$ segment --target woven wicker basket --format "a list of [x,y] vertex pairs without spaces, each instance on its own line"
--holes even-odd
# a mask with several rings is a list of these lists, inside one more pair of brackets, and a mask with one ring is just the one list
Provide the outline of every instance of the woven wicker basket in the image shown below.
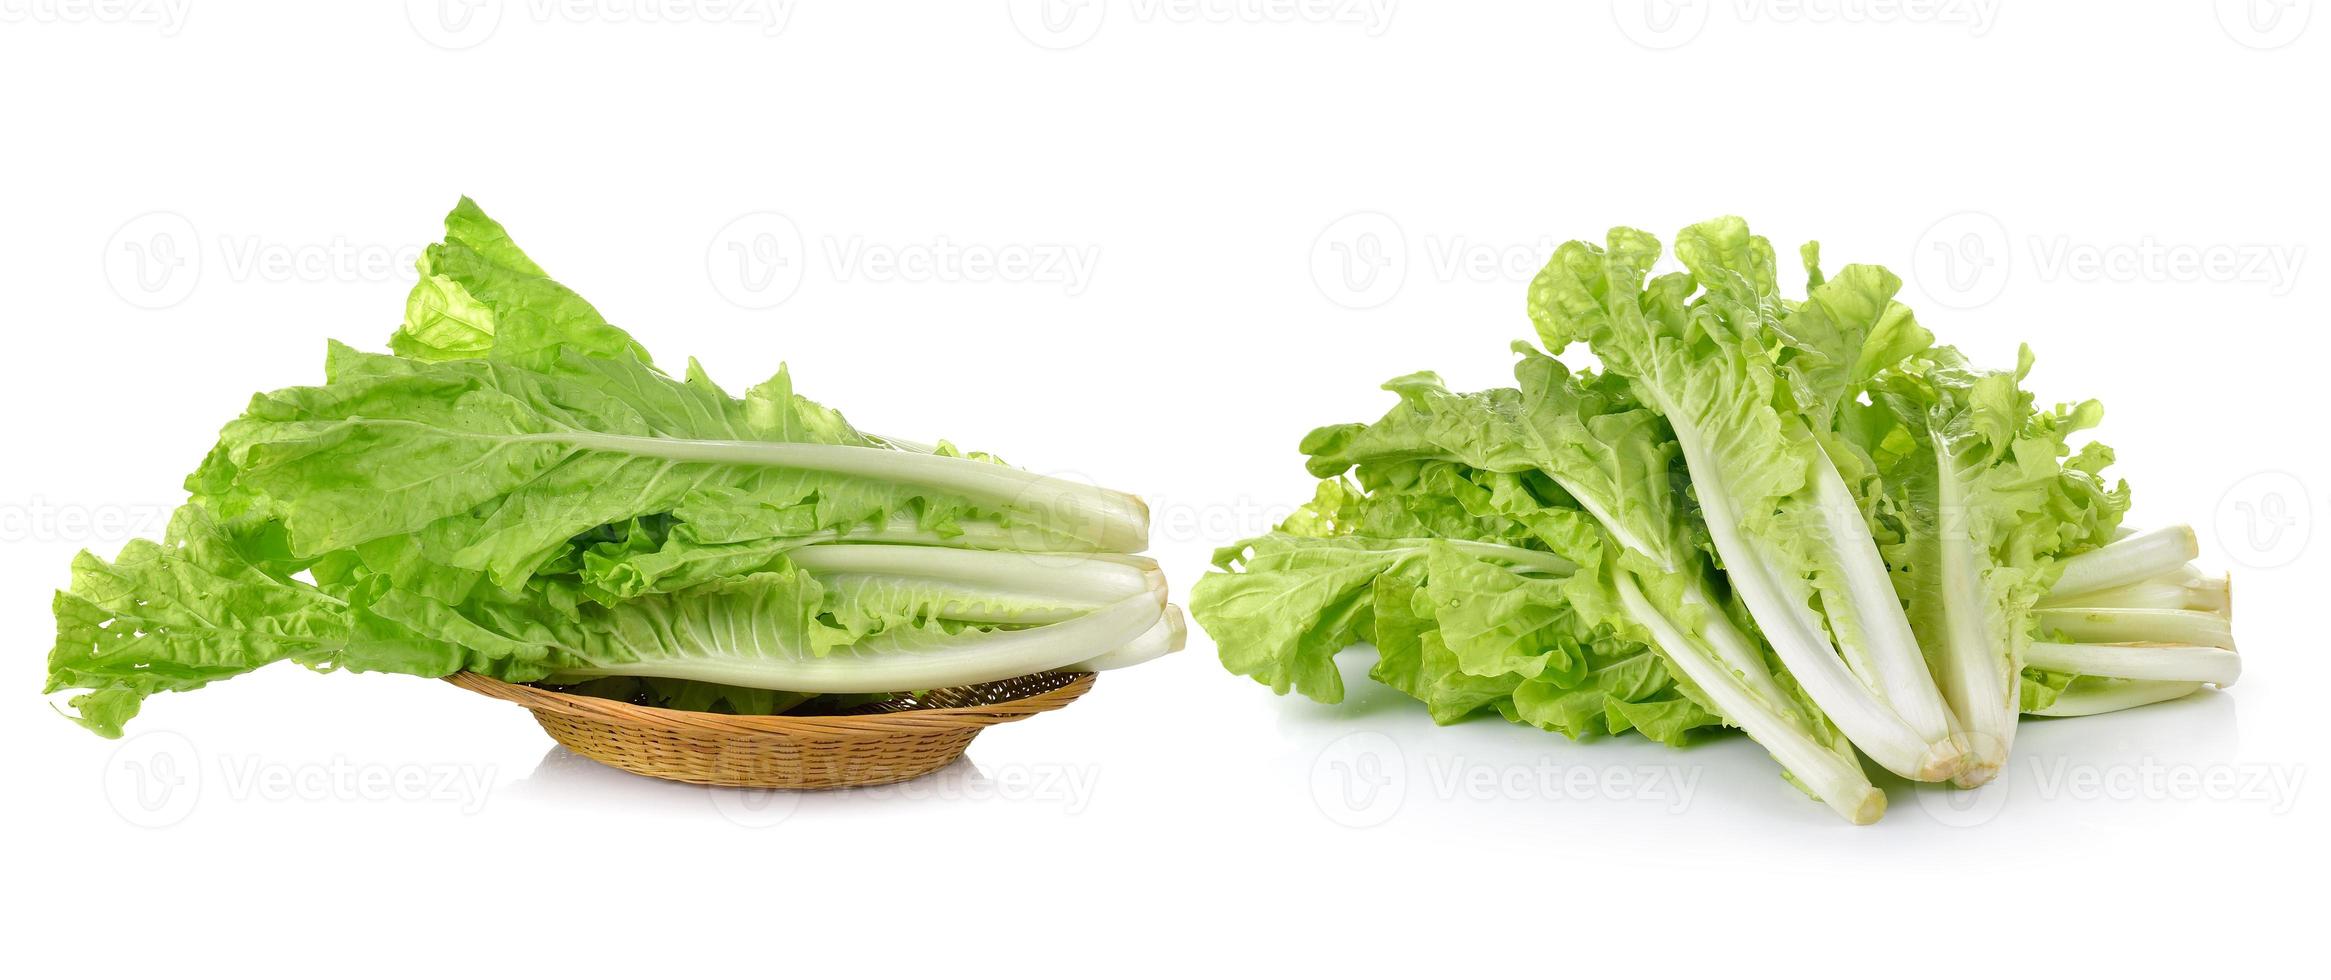
[[1093,673],[1051,672],[984,684],[938,690],[866,706],[847,714],[822,716],[738,715],[671,710],[512,684],[465,671],[446,679],[459,687],[526,707],[555,740],[583,757],[638,774],[704,785],[796,789],[872,785],[902,781],[932,772],[956,760],[983,729],[1066,706],[1092,688]]

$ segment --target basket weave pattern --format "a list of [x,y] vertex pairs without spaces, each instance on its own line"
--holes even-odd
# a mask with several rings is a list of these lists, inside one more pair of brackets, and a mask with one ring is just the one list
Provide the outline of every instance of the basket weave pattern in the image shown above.
[[762,788],[807,789],[894,783],[926,774],[955,761],[983,729],[1066,706],[1091,688],[1095,675],[1084,672],[1051,672],[977,685],[944,689],[864,706],[846,714],[819,716],[737,715],[673,710],[516,685],[466,671],[446,679],[458,687],[524,706],[556,741],[582,756],[638,774],[696,784]]

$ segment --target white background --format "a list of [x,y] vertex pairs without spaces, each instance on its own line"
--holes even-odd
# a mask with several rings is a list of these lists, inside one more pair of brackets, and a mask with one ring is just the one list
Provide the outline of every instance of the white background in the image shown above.
[[[1800,970],[1969,974],[2047,965],[2260,966],[2319,933],[2324,753],[2325,312],[2331,284],[2321,100],[2331,76],[2331,16],[2302,3],[1423,3],[797,3],[367,4],[0,0],[0,255],[9,330],[0,622],[11,641],[6,955],[39,966],[155,976],[208,961],[236,971],[459,972],[572,958],[609,970],[1320,968],[1343,962],[1404,972],[1666,970],[1770,959]],[[1929,327],[1992,363],[2032,342],[2045,398],[2101,398],[2144,524],[2192,521],[2237,581],[2247,675],[2236,690],[2109,718],[2031,724],[1999,789],[1970,800],[1894,786],[1886,820],[1854,829],[1793,791],[1754,745],[1734,738],[1679,752],[1624,739],[1582,743],[1488,721],[1435,730],[1413,706],[1361,685],[1342,707],[1286,700],[1220,670],[1202,637],[1178,658],[1107,678],[1073,710],[987,734],[958,768],[900,788],[775,799],[650,783],[557,752],[521,711],[424,679],[273,671],[156,701],[119,744],[88,736],[37,701],[52,591],[73,552],[156,532],[183,476],[252,391],[316,380],[326,337],[377,347],[398,318],[412,256],[459,193],[475,196],[538,260],[675,366],[691,354],[740,387],[790,361],[801,388],[876,431],[949,439],[1147,495],[1159,517],[1153,550],[1185,589],[1216,544],[1261,530],[1309,491],[1293,446],[1310,426],[1378,415],[1380,379],[1431,367],[1465,388],[1504,381],[1527,278],[1557,241],[1740,212],[1785,249],[1818,235],[1830,259],[1892,265]]]

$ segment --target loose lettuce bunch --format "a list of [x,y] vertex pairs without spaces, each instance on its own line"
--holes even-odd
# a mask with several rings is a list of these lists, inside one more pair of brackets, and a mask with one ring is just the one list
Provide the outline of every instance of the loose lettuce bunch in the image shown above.
[[[1444,723],[1483,709],[1573,736],[1635,730],[1673,744],[1720,724],[1741,728],[1772,752],[1795,782],[1855,823],[1877,819],[1885,801],[1860,770],[1861,754],[1906,778],[1981,785],[2002,766],[2019,713],[2112,710],[2234,679],[2223,586],[2184,567],[2196,550],[2190,530],[2121,539],[2128,491],[2102,480],[2110,450],[2069,440],[2102,417],[2095,402],[2044,409],[2022,387],[2031,355],[2013,372],[1980,372],[1930,334],[1895,297],[1900,281],[1874,265],[1822,273],[1817,245],[1805,247],[1806,298],[1782,296],[1771,246],[1735,217],[1688,227],[1676,239],[1683,270],[1654,275],[1660,242],[1633,228],[1559,248],[1529,290],[1529,312],[1545,350],[1517,343],[1516,386],[1460,395],[1425,373],[1387,383],[1401,402],[1379,422],[1318,428],[1302,442],[1320,496],[1272,535],[1223,550],[1194,593],[1193,609],[1233,671],[1325,701],[1342,697],[1335,652],[1363,640],[1381,651],[1373,676],[1420,699]],[[1572,373],[1554,355],[1585,344],[1604,370]]]

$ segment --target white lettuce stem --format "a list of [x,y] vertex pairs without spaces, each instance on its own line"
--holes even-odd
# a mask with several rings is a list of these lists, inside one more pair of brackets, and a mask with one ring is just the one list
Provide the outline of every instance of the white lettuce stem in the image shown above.
[[1841,647],[1853,644],[1856,634],[1862,647],[1860,659],[1875,676],[1864,677],[1913,730],[1933,744],[1948,743],[1954,720],[1910,625],[1904,606],[1857,503],[1825,451],[1820,451],[1814,479],[1815,504],[1828,528],[1821,539],[1844,576],[1848,602],[1824,601],[1833,621],[1843,616],[1852,628],[1836,631]]
[[1097,651],[1113,651],[1137,641],[1164,616],[1165,594],[1162,590],[1130,597],[1060,623],[1016,630],[969,631],[951,636],[877,637],[818,656],[779,651],[771,655],[716,655],[720,652],[700,649],[673,650],[657,658],[570,673],[574,676],[657,676],[774,690],[826,693],[882,693],[966,685],[1059,669],[1094,658]]
[[1740,675],[1660,613],[1644,595],[1631,574],[1620,573],[1616,586],[1630,615],[1650,631],[1657,646],[1677,669],[1714,702],[1713,709],[1756,741],[1816,797],[1850,822],[1867,825],[1882,817],[1886,803],[1884,794],[1871,785],[1850,750],[1840,751],[1818,741],[1806,727],[1750,690]]
[[991,551],[1040,551],[1083,554],[1095,557],[1111,556],[1111,552],[1094,552],[1090,542],[1053,532],[1033,524],[1004,525],[994,521],[968,521],[958,523],[946,533],[922,527],[913,515],[894,514],[881,524],[865,524],[843,529],[819,531],[771,542],[780,549],[833,543],[922,545]]
[[2220,613],[2179,609],[2111,608],[2068,607],[2038,610],[2039,635],[2060,635],[2079,643],[2132,643],[2143,642],[2215,647],[2231,651],[2236,649],[2228,617]]
[[890,448],[905,451],[936,455],[938,449],[936,445],[915,440],[872,433],[860,433]]
[[823,544],[793,550],[787,556],[795,565],[815,574],[882,576],[923,579],[980,591],[1040,595],[1093,607],[1149,591],[1155,586],[1150,571],[1136,565],[1090,556],[1004,551],[985,551],[912,545]]
[[[943,594],[927,607],[929,616],[954,623],[984,626],[1033,626],[1062,622],[1092,611],[1105,603],[985,586],[946,583]],[[883,594],[886,589],[909,588],[919,580],[895,576],[844,573],[818,575],[819,582],[837,594]]]
[[519,441],[557,442],[582,448],[651,458],[827,472],[939,489],[962,494],[1011,511],[1031,515],[1096,546],[1098,550],[1132,553],[1147,549],[1148,510],[1138,497],[980,460],[879,448],[802,443],[682,439],[577,431],[517,437]]
[[928,545],[994,551],[1034,551],[1067,552],[1106,555],[1110,552],[1092,552],[1092,543],[1050,531],[1034,524],[1005,525],[991,521],[962,522],[946,534],[922,528],[912,515],[894,515],[883,525],[863,525],[845,530],[820,532],[799,538],[801,544],[843,543]]
[[[1547,552],[1507,545],[1453,538],[1434,538],[1433,542],[1445,545],[1470,557],[1507,564],[1517,569],[1557,576],[1568,576],[1578,570],[1576,565],[1560,556]],[[1413,546],[1385,550],[1383,554],[1411,554],[1425,552],[1426,545],[1418,544]],[[1421,539],[1398,539],[1404,541],[1416,541]]]
[[983,551],[921,545],[821,544],[797,548],[786,555],[793,564],[815,575],[828,586],[847,593],[922,582],[945,588],[945,596],[932,611],[938,618],[979,624],[1040,625],[1064,621],[1124,598],[1166,588],[1163,576],[1151,560],[1135,556]]
[[2133,584],[2175,572],[2199,555],[2198,539],[2190,526],[2180,525],[2126,537],[2102,548],[2071,557],[2063,562],[2053,592],[2071,596]]
[[1444,545],[1470,557],[1506,564],[1519,571],[1534,572],[1552,576],[1569,576],[1577,571],[1576,563],[1549,552],[1494,543],[1452,538],[1428,539],[1384,539],[1385,547],[1375,553],[1388,556],[1406,556],[1424,554],[1432,543]]
[[2048,706],[2031,714],[2049,717],[2080,717],[2122,710],[2181,698],[2200,690],[2204,685],[2198,682],[2184,681],[2134,680],[2092,677],[2082,677],[2077,679]]
[[1969,522],[1962,484],[1956,477],[1951,458],[1938,439],[1937,557],[1942,606],[1943,648],[1935,653],[1937,679],[1959,721],[1962,762],[1952,781],[1964,787],[1980,786],[1996,776],[2006,763],[2019,717],[2021,667],[2008,629],[1994,620],[2000,614],[1982,582],[1983,558]]
[[2230,587],[2226,578],[2188,578],[2181,572],[2169,577],[2160,577],[2124,586],[2080,594],[2052,593],[2037,604],[2040,609],[2063,608],[2188,610],[2224,613],[2230,609]]
[[2174,558],[2188,550],[2185,528],[2171,528],[2148,535],[2129,535],[2110,547],[2079,557],[2086,558],[2125,546],[2138,545],[2116,556],[2111,578],[2074,578],[2075,587],[2129,577],[2137,567],[2151,567],[2154,575],[2073,594],[2062,582],[2037,608],[2040,635],[2061,635],[2076,642],[2035,644],[2026,661],[2040,668],[2080,674],[2049,706],[2031,713],[2055,718],[2092,715],[2185,697],[2207,684],[2229,685],[2239,676],[2240,664],[2230,626],[2231,596],[2229,579],[2208,576]]
[[1459,539],[1441,539],[1457,550],[1472,557],[1503,562],[1524,569],[1554,575],[1568,576],[1578,569],[1575,564],[1552,553],[1500,544]]
[[2025,657],[2027,665],[2050,671],[2109,678],[2198,682],[2230,687],[2240,676],[2241,665],[2237,652],[2213,647],[2155,643],[2118,643],[2114,644],[2033,642]]
[[1724,666],[1746,683],[1754,694],[1779,709],[1792,704],[1792,700],[1779,686],[1764,658],[1760,646],[1745,634],[1706,593],[1702,584],[1694,579],[1683,591],[1681,602],[1685,610],[1701,617],[1699,634]]
[[1732,583],[1780,659],[1806,693],[1856,746],[1884,768],[1911,779],[1932,781],[1947,778],[1957,768],[1955,759],[1939,752],[1847,669],[1801,595],[1792,597],[1784,593],[1769,560],[1742,529],[1721,470],[1711,460],[1698,432],[1686,423],[1674,427],[1713,540]]
[[1158,622],[1133,641],[1108,653],[1073,665],[1068,669],[1086,671],[1101,671],[1121,669],[1147,662],[1184,649],[1188,627],[1180,606],[1168,604]]

